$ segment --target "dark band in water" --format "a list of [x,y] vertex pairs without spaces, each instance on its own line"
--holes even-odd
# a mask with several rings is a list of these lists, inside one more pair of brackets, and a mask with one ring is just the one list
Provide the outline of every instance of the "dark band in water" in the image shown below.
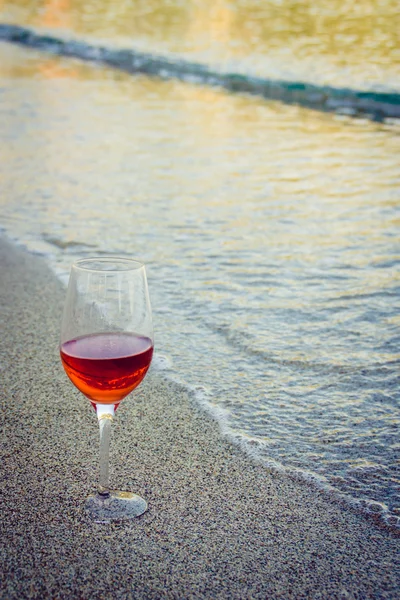
[[171,59],[161,56],[128,49],[115,49],[92,45],[82,41],[63,39],[38,33],[30,29],[11,24],[0,24],[0,39],[60,55],[76,57],[88,61],[100,62],[130,73],[142,73],[163,78],[175,78],[201,84],[221,87],[233,92],[248,93],[289,104],[296,104],[317,110],[342,113],[351,116],[362,116],[378,121],[388,118],[400,118],[400,93],[384,93],[314,85],[302,82],[273,80],[239,74],[219,72],[201,64],[179,59]]

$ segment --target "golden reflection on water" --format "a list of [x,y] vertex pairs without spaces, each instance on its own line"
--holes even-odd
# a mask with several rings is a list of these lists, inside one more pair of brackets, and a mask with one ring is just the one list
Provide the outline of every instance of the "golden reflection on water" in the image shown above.
[[285,0],[281,2],[254,0],[194,0],[180,1],[154,0],[118,1],[100,0],[83,2],[76,0],[3,0],[0,16],[1,20],[47,28],[58,28],[64,31],[72,30],[75,34],[93,36],[116,43],[151,50],[189,55],[196,59],[233,69],[249,71],[268,77],[305,80],[344,86],[399,88],[400,47],[397,39],[400,28],[400,14],[398,0],[322,0],[317,3],[311,0]]
[[71,24],[71,9],[70,0],[49,0],[45,5],[43,9],[40,24],[45,27],[54,28],[68,28]]
[[[16,152],[34,156],[40,186],[47,187],[46,176],[40,182],[40,173],[57,173],[57,194],[64,198],[74,193],[69,181],[79,175],[79,188],[88,190],[88,205],[76,207],[80,216],[71,237],[99,243],[87,233],[89,219],[103,220],[110,210],[117,229],[127,227],[114,212],[118,196],[114,183],[128,190],[125,200],[129,210],[161,195],[169,199],[164,225],[179,225],[182,234],[192,235],[201,230],[219,231],[211,243],[230,252],[271,253],[271,247],[281,266],[298,262],[308,268],[314,267],[338,253],[360,269],[360,289],[379,289],[386,271],[377,269],[361,270],[376,259],[376,248],[392,247],[386,233],[396,227],[394,210],[398,204],[398,183],[400,140],[388,127],[375,123],[340,120],[332,116],[244,96],[231,96],[223,91],[187,84],[132,76],[59,58],[48,59],[37,53],[6,46],[2,52],[0,75],[14,78],[32,78],[30,100],[37,109],[34,123],[47,143],[30,148],[28,136],[24,147],[17,146]],[[176,246],[166,245],[162,235],[154,244],[161,256],[169,253],[168,260],[175,260]],[[63,222],[65,205],[53,206],[50,219]],[[54,87],[34,84],[34,80],[43,76],[60,80]],[[150,207],[141,209],[144,227],[154,219]],[[99,207],[93,190],[94,181],[106,202]],[[81,80],[83,87],[72,84],[75,79]],[[192,260],[199,259],[194,248]],[[66,109],[75,104],[74,112]]]

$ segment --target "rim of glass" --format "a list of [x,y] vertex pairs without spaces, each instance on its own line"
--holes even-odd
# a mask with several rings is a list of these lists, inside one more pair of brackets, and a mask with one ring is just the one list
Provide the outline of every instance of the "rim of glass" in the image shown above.
[[90,257],[79,259],[72,264],[72,268],[94,272],[116,272],[138,270],[145,266],[143,263],[135,259],[109,256],[107,257]]

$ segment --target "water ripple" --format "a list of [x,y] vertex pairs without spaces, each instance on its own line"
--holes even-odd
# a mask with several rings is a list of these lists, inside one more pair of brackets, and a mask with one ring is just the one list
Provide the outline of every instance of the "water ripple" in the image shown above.
[[[164,79],[175,78],[188,82],[221,87],[232,92],[253,94],[290,104],[296,104],[324,111],[337,112],[351,116],[362,116],[380,121],[386,118],[400,118],[400,94],[393,92],[386,92],[355,90],[343,87],[320,86],[300,81],[273,80],[244,74],[218,71],[207,65],[188,61],[183,59],[173,59],[160,55],[150,54],[128,49],[116,49],[89,44],[82,40],[69,40],[41,33],[16,25],[0,23],[0,39],[63,56],[76,57],[82,60],[100,62],[130,73],[143,73],[149,76],[156,76]],[[303,183],[299,191],[304,189]]]

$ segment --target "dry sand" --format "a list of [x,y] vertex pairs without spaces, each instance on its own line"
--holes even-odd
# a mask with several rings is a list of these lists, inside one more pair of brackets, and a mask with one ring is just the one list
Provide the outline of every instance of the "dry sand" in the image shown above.
[[98,435],[96,416],[90,405],[68,381],[58,359],[58,335],[64,289],[42,260],[0,239],[1,317],[2,322],[1,367],[2,446],[1,467],[2,538],[1,551],[1,598],[8,598],[321,598],[399,598],[398,540],[382,528],[306,486],[257,466],[221,436],[217,425],[199,411],[184,390],[165,381],[153,369],[137,395],[121,405],[114,423],[111,463],[112,482],[116,487],[135,490],[149,501],[149,512],[132,522],[100,526],[89,521],[82,509],[83,499],[94,489],[97,479]]

